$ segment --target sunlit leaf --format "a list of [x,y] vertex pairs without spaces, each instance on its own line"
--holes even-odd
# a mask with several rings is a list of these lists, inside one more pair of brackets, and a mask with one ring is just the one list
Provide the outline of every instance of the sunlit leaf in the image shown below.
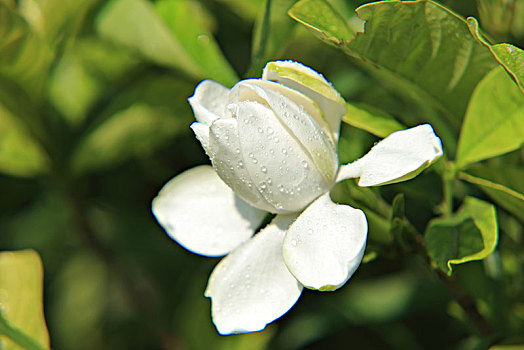
[[[8,252],[0,252],[0,306],[2,309],[2,315],[10,324],[23,332],[43,347],[49,348],[49,336],[44,317],[43,308],[43,270],[42,263],[38,254],[32,250],[24,250],[26,251]],[[20,349],[17,345],[5,337],[0,336],[0,348],[5,350]]]
[[179,69],[195,78],[201,78],[203,73],[198,66],[184,49],[180,42],[174,37],[171,31],[156,12],[153,4],[145,0],[115,0],[108,3],[98,16],[96,22],[96,29],[102,36],[135,50],[148,59],[160,65]]
[[498,228],[495,207],[489,203],[472,197],[467,197],[463,206],[452,218],[439,218],[431,221],[426,231],[425,236],[426,246],[429,254],[435,264],[443,271],[450,275],[452,272],[452,264],[460,264],[476,260],[480,260],[485,258],[493,252],[498,242]]
[[339,47],[348,55],[356,58],[366,68],[380,80],[395,87],[400,92],[423,104],[433,106],[448,116],[448,122],[455,124],[462,119],[469,99],[476,85],[497,63],[488,49],[472,36],[466,21],[451,11],[432,1],[384,1],[364,5],[356,10],[359,17],[365,20],[365,32],[355,34],[350,28],[349,23],[324,0],[301,0],[289,11],[292,17],[314,30],[326,41]]
[[9,111],[0,103],[0,172],[18,176],[33,176],[47,171],[49,166],[49,159],[39,144],[23,122]]
[[395,131],[405,129],[405,127],[391,116],[385,112],[371,106],[350,104],[348,102],[347,107],[347,112],[343,119],[343,121],[350,125],[369,132],[376,136],[384,138]]
[[238,79],[235,73],[222,53],[211,32],[198,19],[203,16],[203,10],[195,1],[166,0],[162,0],[156,3],[156,9],[158,13],[171,30],[174,36],[180,43],[184,49],[201,71],[201,78],[210,78],[226,85],[233,85]]
[[483,79],[475,90],[470,102],[462,128],[457,153],[457,168],[463,168],[469,164],[506,153],[516,149],[524,142],[524,95],[503,69],[499,66]]
[[458,174],[460,179],[474,184],[480,187],[484,191],[499,205],[511,213],[524,222],[524,168],[510,165],[498,166],[475,165],[475,166],[468,168],[466,172],[461,172]]
[[491,45],[483,36],[480,32],[477,20],[474,18],[468,18],[467,20],[473,34],[477,39],[489,49],[496,59],[512,77],[518,85],[521,91],[524,93],[524,51],[517,47],[507,43]]

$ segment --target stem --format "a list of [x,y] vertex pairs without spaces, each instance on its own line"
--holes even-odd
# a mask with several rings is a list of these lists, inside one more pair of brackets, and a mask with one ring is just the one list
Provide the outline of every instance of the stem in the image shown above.
[[269,37],[270,29],[270,22],[271,0],[266,0],[265,5],[265,9],[264,16],[262,22],[260,31],[260,35],[257,46],[253,50],[252,58],[250,66],[247,71],[245,75],[248,77],[256,76],[260,74],[260,70],[261,70],[265,62],[267,45]]
[[21,347],[25,349],[32,350],[43,350],[48,348],[42,346],[24,332],[17,328],[12,326],[3,316],[0,308],[0,335],[6,336]]
[[443,281],[450,291],[453,297],[458,303],[464,311],[470,320],[482,336],[486,337],[491,336],[493,332],[491,327],[485,318],[480,313],[477,307],[475,300],[469,295],[466,292],[458,282],[455,277],[446,275],[443,271],[437,270],[438,275],[441,281]]
[[453,198],[454,194],[453,191],[453,187],[456,175],[456,171],[455,167],[453,163],[446,160],[443,164],[444,170],[442,174],[441,173],[443,184],[443,200],[440,207],[442,214],[444,218],[450,217],[453,213]]

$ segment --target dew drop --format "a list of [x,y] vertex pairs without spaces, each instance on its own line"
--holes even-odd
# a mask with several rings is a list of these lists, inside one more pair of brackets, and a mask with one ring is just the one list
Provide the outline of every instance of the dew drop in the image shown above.
[[279,186],[278,184],[278,190],[282,193],[285,191],[284,186],[280,184]]
[[294,238],[291,242],[292,246],[297,246],[297,242]]
[[278,137],[274,137],[274,142],[277,143],[279,142],[279,138]]
[[313,235],[313,230],[312,229],[308,229],[307,232],[307,233],[311,235],[312,233]]
[[238,148],[234,151],[238,154],[240,154],[240,149]]
[[259,163],[258,162],[258,160],[254,158],[253,157],[252,162],[255,164]]
[[263,173],[267,173],[267,169],[264,165],[263,167],[262,165],[261,170]]
[[282,153],[285,155],[287,155],[288,152],[287,151],[284,147],[282,150]]
[[307,161],[304,160],[301,162],[303,167],[306,169],[308,169],[309,165],[308,165]]
[[238,168],[242,168],[243,166],[244,165],[242,160],[239,160],[238,163]]
[[248,155],[251,159],[252,157],[253,159],[254,155],[253,153],[249,153]]
[[257,130],[259,133],[263,133],[263,129],[260,127],[259,126]]
[[267,127],[267,132],[268,134],[272,134],[274,131],[271,127]]

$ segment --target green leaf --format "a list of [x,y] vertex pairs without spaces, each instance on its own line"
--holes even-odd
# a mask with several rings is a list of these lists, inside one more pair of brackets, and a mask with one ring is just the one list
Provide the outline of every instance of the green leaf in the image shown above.
[[470,102],[461,131],[456,160],[457,168],[461,169],[472,163],[503,154],[519,148],[524,141],[524,96],[502,67],[498,67],[488,74],[480,83],[475,90]]
[[289,15],[298,22],[320,33],[322,38],[338,45],[342,45],[345,43],[350,41],[356,34],[351,28],[347,22],[339,12],[328,2],[324,0],[303,0],[297,2],[289,11]]
[[40,145],[21,120],[15,116],[0,103],[0,172],[6,173],[11,175],[27,177],[37,175],[46,172],[49,167],[49,159]]
[[476,185],[480,187],[485,192],[499,205],[511,213],[517,218],[524,222],[524,168],[516,166],[506,165],[502,166],[496,166],[476,165],[470,168],[465,172],[459,172],[457,176],[461,179]]
[[426,247],[429,255],[435,264],[450,276],[452,272],[452,264],[460,264],[476,260],[484,259],[494,251],[498,240],[498,228],[495,207],[489,203],[483,201],[472,197],[466,197],[463,207],[451,218],[440,218],[432,220],[429,224],[425,234]]
[[184,49],[198,67],[201,72],[201,78],[210,78],[222,83],[230,86],[237,82],[238,78],[230,65],[222,53],[212,34],[203,24],[202,15],[203,9],[194,1],[166,0],[162,0],[156,3],[156,9],[158,13],[171,30],[174,36],[180,43]]
[[33,31],[23,18],[4,3],[0,1],[0,75],[7,77],[38,97],[41,93],[45,78],[48,72],[49,65],[51,61],[51,53],[49,49]]
[[355,58],[382,82],[389,85],[422,105],[432,106],[446,115],[449,123],[456,125],[462,118],[473,90],[477,84],[497,63],[487,48],[476,40],[471,34],[467,22],[453,12],[438,4],[431,1],[384,1],[363,5],[356,10],[359,17],[365,20],[365,32],[354,35],[347,21],[324,0],[301,0],[289,11],[292,17],[317,32],[322,39],[340,48],[348,55]]
[[517,47],[510,44],[504,44],[499,44],[492,46],[492,50],[495,54],[498,61],[502,63],[504,67],[507,71],[513,78],[518,85],[521,91],[524,93],[524,51]]
[[343,119],[344,122],[355,127],[366,131],[383,138],[395,131],[405,129],[403,125],[394,119],[392,116],[381,110],[371,106],[359,104],[360,105],[351,104],[347,103],[347,112]]
[[1,335],[12,333],[11,337],[26,348],[33,349],[49,348],[49,336],[44,317],[43,308],[43,268],[39,255],[33,250],[12,252],[0,252],[0,303],[1,313],[0,318],[5,318],[0,324],[0,348],[7,350],[20,348],[14,342]]
[[95,25],[98,32],[103,37],[135,50],[149,60],[163,66],[179,69],[197,79],[202,78],[203,72],[184,49],[180,42],[173,36],[171,31],[156,12],[154,7],[150,2],[143,0],[114,0],[109,2],[105,8],[99,12]]
[[221,53],[211,34],[202,24],[198,10],[188,1],[175,1],[165,0],[158,3],[156,8],[150,2],[143,0],[113,0],[100,13],[96,22],[97,31],[104,37],[135,50],[150,61],[160,65],[181,70],[195,79],[211,78],[230,85],[237,81],[235,74]]
[[524,50],[510,44],[501,44],[491,45],[480,32],[477,20],[471,17],[467,19],[473,35],[477,38],[479,42],[485,45],[491,52],[495,58],[504,68],[508,72],[518,85],[520,90],[524,93]]

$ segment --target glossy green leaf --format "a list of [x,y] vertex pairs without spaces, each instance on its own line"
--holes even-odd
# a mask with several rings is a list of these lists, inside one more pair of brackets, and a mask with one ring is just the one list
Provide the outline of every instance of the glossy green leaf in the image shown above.
[[506,70],[510,73],[517,83],[521,91],[524,93],[524,51],[517,47],[510,44],[504,44],[499,44],[492,46],[492,50],[495,52],[497,58],[504,66]]
[[461,131],[458,148],[456,164],[459,169],[463,168],[469,164],[506,153],[516,149],[524,142],[524,95],[503,69],[499,67],[491,72],[483,79],[475,90],[470,102]]
[[[38,254],[32,250],[24,250],[26,251],[8,252],[0,252],[0,306],[2,309],[2,315],[7,321],[11,327],[14,327],[30,338],[26,346],[31,344],[32,340],[41,346],[47,348],[49,347],[49,336],[44,318],[43,307],[43,269],[41,260]],[[4,336],[0,336],[0,348],[5,350],[20,349],[13,341]]]
[[426,246],[428,253],[435,265],[451,276],[452,270],[452,264],[460,264],[476,260],[480,260],[485,258],[493,252],[498,242],[498,228],[495,207],[487,202],[471,197],[467,197],[463,206],[452,218],[440,218],[432,220],[428,226],[425,235]]
[[480,32],[478,23],[475,18],[470,17],[467,20],[473,35],[483,44],[489,49],[495,58],[513,78],[518,85],[521,91],[524,93],[524,51],[517,47],[507,43],[492,45],[488,42]]
[[156,3],[156,8],[157,12],[163,20],[170,28],[174,36],[180,43],[192,60],[198,67],[201,72],[201,78],[210,78],[230,86],[237,82],[238,78],[226,59],[223,55],[211,32],[202,24],[203,8],[199,6],[197,2],[191,1],[169,0],[162,0]]
[[51,61],[51,55],[50,51],[46,45],[37,35],[23,18],[6,4],[0,1],[0,74],[7,77],[26,89],[28,91],[39,96],[43,87],[44,79],[47,74],[49,65]]
[[11,175],[27,177],[37,175],[43,173],[49,169],[49,160],[46,154],[30,132],[25,124],[19,118],[15,116],[0,103],[0,172],[6,173]]
[[170,29],[156,12],[153,4],[145,0],[115,0],[108,3],[98,16],[96,22],[96,30],[104,37],[135,50],[146,58],[160,65],[178,69],[197,79],[202,78],[203,72],[186,51],[180,42],[173,35]]
[[391,116],[385,112],[371,106],[351,104],[347,103],[347,112],[343,119],[344,122],[355,127],[371,133],[376,136],[383,138],[395,131],[405,129],[405,127]]
[[384,1],[363,5],[356,10],[359,17],[365,20],[365,32],[354,35],[347,21],[328,4],[326,0],[301,0],[289,11],[292,17],[314,30],[326,41],[339,47],[348,55],[357,59],[366,68],[380,80],[422,104],[432,106],[447,115],[450,123],[456,123],[462,119],[473,90],[482,77],[498,64],[489,50],[471,35],[467,22],[453,12],[438,4],[431,1]]
[[476,165],[468,168],[466,172],[459,172],[459,178],[478,186],[485,192],[500,206],[505,209],[524,222],[524,168],[516,166],[507,165],[501,166],[496,166]]

